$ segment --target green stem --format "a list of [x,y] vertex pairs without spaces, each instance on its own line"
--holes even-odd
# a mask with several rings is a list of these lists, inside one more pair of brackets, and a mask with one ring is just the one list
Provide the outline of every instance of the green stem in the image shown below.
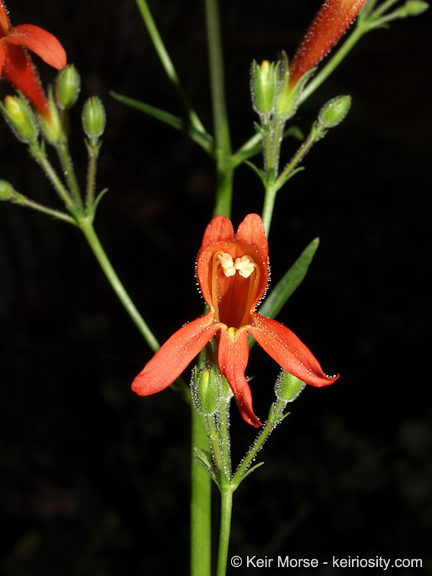
[[67,222],[67,223],[75,225],[76,223],[75,219],[71,216],[67,214],[54,209],[49,208],[36,202],[24,197],[22,197],[14,203],[33,209],[53,217],[53,218]]
[[279,190],[279,186],[274,182],[270,183],[266,183],[266,187],[264,201],[262,215],[262,219],[267,238],[268,237],[272,218],[277,191]]
[[178,77],[171,59],[166,49],[153,18],[146,0],[136,0],[137,5],[154,47],[158,55],[162,65],[168,78],[174,86],[181,100],[190,123],[199,132],[205,133],[205,130],[201,122],[191,106],[182,88]]
[[274,182],[270,180],[266,185],[265,198],[263,208],[262,218],[267,237],[268,236],[270,228],[274,207],[277,192],[287,181],[294,173],[295,170],[298,165],[303,159],[315,142],[324,136],[326,132],[326,130],[323,125],[316,123],[312,129],[308,137],[281,173],[276,181]]
[[95,138],[91,138],[93,139],[87,143],[88,157],[87,181],[86,202],[86,211],[88,216],[91,212],[94,201],[94,197],[96,174],[97,162],[99,154],[100,147],[97,142]]
[[229,431],[229,413],[231,400],[233,395],[230,387],[225,377],[221,376],[222,380],[222,389],[221,402],[219,414],[219,431],[220,443],[224,468],[227,477],[231,478],[231,441]]
[[225,576],[226,574],[230,537],[231,523],[233,499],[233,493],[235,489],[228,483],[221,487],[221,519],[220,523],[219,546],[217,572],[217,576]]
[[229,218],[231,214],[233,180],[234,174],[234,165],[231,158],[231,147],[229,125],[226,106],[223,59],[218,4],[217,0],[205,0],[206,19],[208,46],[209,57],[210,79],[215,137],[215,150],[214,155],[216,163],[217,185],[214,215],[223,214]]
[[244,475],[256,457],[259,450],[260,450],[270,434],[274,429],[276,425],[280,420],[284,409],[286,405],[286,401],[278,400],[270,412],[269,418],[262,430],[256,439],[252,447],[241,464],[237,469],[230,484],[236,488],[241,481]]
[[[211,479],[207,472],[192,459],[191,473],[191,576],[211,576]],[[195,447],[209,451],[209,444],[204,424],[204,419],[195,409],[192,402],[191,414],[192,422],[191,454],[193,454]]]
[[47,157],[44,149],[36,142],[29,145],[29,150],[30,154],[40,166],[53,186],[59,197],[64,203],[66,207],[71,213],[76,214],[76,207],[67,190],[55,171]]
[[80,192],[75,173],[72,162],[70,156],[68,147],[66,139],[62,139],[56,146],[56,148],[64,173],[66,179],[69,186],[69,189],[76,206],[82,214],[83,211],[83,204]]
[[153,352],[156,352],[160,346],[157,340],[147,325],[135,306],[117,275],[104,250],[89,218],[77,219],[77,224],[80,228],[100,265],[111,286],[134,323]]

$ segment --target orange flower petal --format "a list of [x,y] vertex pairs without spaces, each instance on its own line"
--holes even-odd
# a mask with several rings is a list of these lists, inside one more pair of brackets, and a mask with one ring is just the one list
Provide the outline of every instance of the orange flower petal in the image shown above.
[[187,324],[170,337],[136,377],[132,384],[132,390],[142,396],[151,395],[163,390],[175,381],[220,328],[219,324],[212,324],[214,314],[210,313]]
[[49,65],[59,70],[65,67],[67,62],[67,58],[65,50],[55,36],[41,28],[30,24],[25,24],[14,27],[7,36],[7,42],[13,44],[25,47],[36,54]]
[[253,325],[249,327],[249,331],[256,340],[261,346],[284,370],[310,385],[320,387],[332,384],[339,376],[330,376],[325,375],[319,363],[307,347],[303,343],[293,332],[283,325],[276,321],[254,313],[253,316]]
[[222,374],[226,377],[234,395],[236,403],[243,418],[246,422],[257,428],[261,426],[261,423],[254,413],[252,406],[252,395],[244,374],[247,365],[249,354],[248,339],[246,330],[242,330],[234,332],[229,332],[226,328],[222,328],[220,337],[218,359],[218,363]]
[[369,0],[327,0],[324,3],[309,28],[299,46],[294,56],[289,68],[290,76],[290,85],[295,84],[305,73],[319,62],[336,43],[366,3]]
[[267,265],[268,253],[268,244],[263,223],[261,217],[257,214],[248,214],[239,226],[236,235],[236,239],[247,244],[251,244],[255,246],[261,254],[266,265]]
[[11,44],[4,40],[1,44],[3,49],[4,57],[3,65],[1,71],[2,73],[16,89],[21,91],[44,117],[48,112],[48,102],[40,83],[39,77],[29,55],[23,47]]

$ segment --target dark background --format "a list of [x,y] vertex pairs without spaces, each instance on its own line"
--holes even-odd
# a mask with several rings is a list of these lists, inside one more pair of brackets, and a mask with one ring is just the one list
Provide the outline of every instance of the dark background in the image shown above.
[[[305,390],[260,456],[267,462],[244,483],[235,495],[231,554],[314,558],[331,562],[331,557],[423,558],[423,570],[398,570],[398,574],[431,573],[432,408],[430,402],[430,267],[431,63],[431,17],[429,13],[368,34],[323,88],[300,109],[297,124],[307,132],[323,102],[344,92],[353,95],[352,112],[307,155],[305,169],[280,194],[269,240],[273,282],[279,279],[309,241],[318,235],[322,242],[307,279],[279,316],[310,347],[328,373],[341,372],[341,379],[330,388]],[[151,354],[118,302],[76,229],[7,203],[0,206],[0,471],[1,573],[7,576],[132,576],[144,574],[188,574],[189,416],[187,408],[171,390],[143,400],[130,392],[130,383]],[[132,0],[9,1],[12,23],[34,23],[57,35],[82,74],[82,97],[72,113],[71,144],[78,174],[84,186],[86,161],[79,115],[84,98],[97,93],[104,101],[108,119],[99,167],[98,188],[110,187],[96,217],[96,228],[113,263],[137,305],[161,342],[203,309],[194,278],[194,260],[213,205],[214,175],[210,159],[183,135],[110,99],[111,89],[179,114],[179,109]],[[255,116],[250,105],[248,73],[252,59],[274,59],[281,48],[291,56],[321,2],[293,0],[263,2],[223,1],[221,5],[226,57],[226,79],[234,149],[252,135]],[[211,130],[206,47],[202,2],[149,2],[186,91],[207,129]],[[27,196],[60,208],[53,191],[4,123],[0,131],[0,175]],[[256,414],[264,419],[272,398],[277,367],[256,347],[249,365]],[[233,219],[235,228],[247,212],[262,211],[262,186],[249,168],[241,167],[236,174]],[[235,406],[232,411],[235,465],[253,440],[254,431],[242,421]],[[287,140],[283,154],[287,161],[297,145]],[[40,65],[44,82],[52,81],[54,71]],[[323,566],[313,572],[324,575],[340,573]],[[248,574],[254,571],[228,569],[228,574]],[[215,536],[218,502],[215,488]],[[9,89],[2,81],[2,96]]]

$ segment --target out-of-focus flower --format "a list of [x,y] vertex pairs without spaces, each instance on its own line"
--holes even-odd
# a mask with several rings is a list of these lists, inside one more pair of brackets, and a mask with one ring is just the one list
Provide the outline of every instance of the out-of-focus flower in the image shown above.
[[41,28],[30,24],[24,24],[12,27],[10,23],[4,2],[0,1],[0,75],[5,77],[17,90],[21,91],[43,117],[49,116],[48,102],[40,82],[38,74],[26,50],[30,50],[39,56],[49,65],[59,70],[65,66],[67,61],[66,52],[60,43],[53,35]]

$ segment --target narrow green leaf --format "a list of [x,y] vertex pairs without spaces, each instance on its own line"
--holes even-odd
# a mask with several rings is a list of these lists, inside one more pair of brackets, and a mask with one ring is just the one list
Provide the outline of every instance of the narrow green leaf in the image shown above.
[[195,463],[199,465],[208,473],[215,483],[219,485],[217,475],[209,452],[205,450],[195,447],[194,450],[194,459]]
[[258,468],[262,466],[264,463],[265,462],[261,462],[256,464],[247,470],[239,479],[234,485],[234,486],[236,490],[243,480]]
[[99,204],[104,195],[108,192],[108,188],[105,188],[99,193],[91,207],[90,214],[91,220],[93,221]]
[[178,130],[183,132],[191,138],[196,143],[202,147],[208,154],[213,155],[213,138],[206,132],[201,132],[197,130],[187,121],[170,113],[145,103],[111,91],[110,93],[113,98],[122,103],[141,112],[153,117]]
[[250,167],[258,176],[263,184],[265,185],[265,174],[263,170],[259,169],[256,165],[251,162],[247,160],[244,163]]
[[305,277],[319,244],[319,238],[315,238],[304,250],[296,261],[271,291],[260,308],[259,313],[264,316],[271,318],[275,318],[286,302],[301,283]]

